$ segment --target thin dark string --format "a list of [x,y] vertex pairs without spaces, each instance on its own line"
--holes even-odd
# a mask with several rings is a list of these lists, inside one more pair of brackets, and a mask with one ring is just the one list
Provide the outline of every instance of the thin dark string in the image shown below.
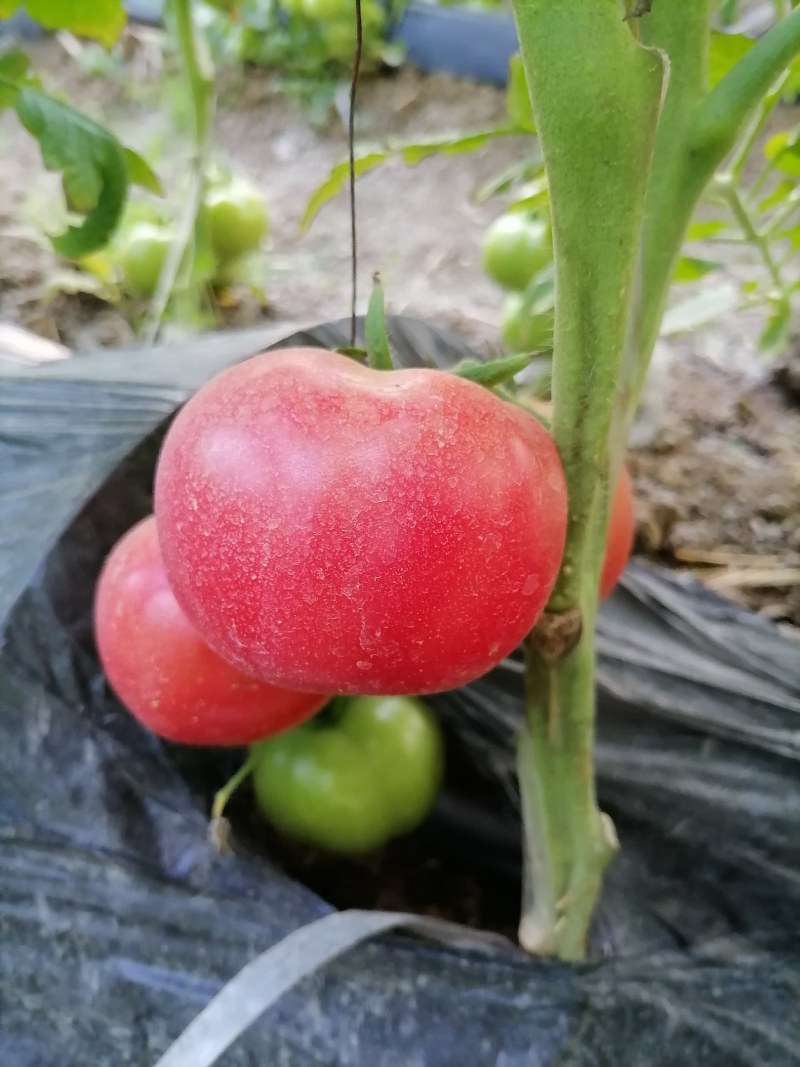
[[351,256],[351,348],[356,346],[357,278],[357,229],[356,225],[355,164],[354,148],[355,130],[355,114],[356,96],[359,80],[363,38],[361,0],[355,0],[356,18],[356,47],[351,81],[348,126],[349,175],[350,185]]

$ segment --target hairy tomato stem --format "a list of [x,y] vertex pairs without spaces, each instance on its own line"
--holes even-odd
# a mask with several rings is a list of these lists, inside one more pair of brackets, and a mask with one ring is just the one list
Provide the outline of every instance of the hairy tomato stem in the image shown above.
[[524,823],[525,882],[519,940],[527,950],[571,960],[585,956],[590,921],[604,870],[616,848],[613,829],[597,807],[593,766],[594,728],[594,623],[607,525],[609,487],[612,479],[610,440],[617,435],[616,392],[622,361],[629,352],[630,314],[635,295],[643,210],[664,74],[662,55],[641,47],[621,19],[617,0],[515,0],[515,13],[537,129],[548,176],[553,227],[556,291],[552,394],[552,431],[567,476],[569,503],[567,541],[561,571],[546,614],[526,642],[526,722],[520,738],[518,764]]

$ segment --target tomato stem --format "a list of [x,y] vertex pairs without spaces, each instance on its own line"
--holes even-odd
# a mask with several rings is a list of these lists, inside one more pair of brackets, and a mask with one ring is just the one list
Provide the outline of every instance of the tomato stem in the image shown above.
[[611,443],[621,436],[623,420],[616,407],[616,391],[623,364],[637,355],[630,344],[631,311],[637,294],[640,235],[664,75],[662,56],[637,44],[612,0],[514,0],[521,49],[549,183],[555,265],[555,319],[552,378],[552,431],[567,477],[569,504],[567,541],[561,570],[545,616],[526,642],[526,722],[520,738],[518,764],[523,813],[525,873],[520,940],[526,950],[572,960],[585,956],[589,925],[604,870],[617,848],[612,826],[597,806],[593,766],[594,726],[594,627],[606,533],[609,490],[623,456]]
[[612,822],[597,809],[593,764],[594,688],[593,627],[586,627],[575,649],[556,665],[547,665],[535,651],[529,650],[527,665],[528,714],[518,745],[518,768],[522,794],[526,858],[520,942],[527,951],[574,961],[584,957],[588,930],[602,875],[618,848]]
[[[555,269],[555,319],[552,380],[552,431],[567,477],[570,509],[563,564],[545,616],[526,644],[527,717],[519,745],[519,773],[524,817],[525,889],[520,937],[525,948],[574,960],[585,954],[592,910],[603,871],[617,847],[610,824],[597,808],[592,760],[594,733],[594,625],[607,524],[609,490],[618,472],[660,326],[677,257],[696,203],[717,169],[743,135],[751,146],[761,119],[747,132],[751,117],[800,47],[800,8],[785,16],[709,91],[710,0],[681,4],[637,4],[639,34],[635,38],[621,19],[619,0],[513,0],[521,51],[550,191]],[[728,186],[726,201],[751,241],[757,237],[736,187]],[[773,280],[781,276],[777,265],[764,257]]]
[[231,797],[239,787],[252,773],[257,762],[255,748],[251,748],[243,764],[231,777],[222,788],[217,791],[212,802],[211,813],[212,822],[222,818],[226,807]]
[[[732,151],[733,178],[739,183],[744,155],[748,152],[781,92],[778,80],[800,48],[800,7],[773,26],[709,92],[709,0],[698,0],[690,5],[654,5],[652,13],[642,23],[642,42],[669,54],[670,76],[657,134],[642,242],[643,301],[635,326],[637,365],[630,381],[623,384],[626,427],[632,422],[658,336],[676,262],[698,200],[718,168]],[[734,152],[741,137],[743,145]]]
[[179,277],[188,270],[188,263],[203,197],[211,151],[214,110],[214,74],[210,56],[200,32],[193,20],[191,0],[173,0],[173,11],[180,54],[192,109],[194,145],[191,184],[175,237],[164,263],[155,293],[151,301],[143,331],[145,344],[153,344],[157,339]]

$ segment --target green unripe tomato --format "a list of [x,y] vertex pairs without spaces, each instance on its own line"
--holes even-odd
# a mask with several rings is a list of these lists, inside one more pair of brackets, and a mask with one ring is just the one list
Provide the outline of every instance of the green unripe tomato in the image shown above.
[[406,697],[364,697],[351,700],[338,728],[359,745],[372,769],[379,779],[383,796],[387,798],[394,833],[398,834],[410,831],[427,815],[435,800],[441,784],[444,762],[441,734],[434,716],[422,702]]
[[379,847],[387,838],[388,809],[381,793],[376,793],[374,775],[360,748],[334,729],[316,728],[311,725],[300,727],[258,745],[258,760],[253,775],[253,786],[258,804],[271,823],[281,832],[302,842],[340,853],[363,853]]
[[228,185],[211,187],[207,192],[204,205],[211,247],[216,258],[223,264],[235,260],[259,247],[268,231],[268,216],[264,201],[257,190],[242,180],[236,180]]
[[301,0],[301,10],[304,16],[310,21],[317,22],[344,21],[351,19],[355,23],[355,6],[353,0]]
[[534,351],[552,348],[554,323],[554,311],[552,307],[539,312],[526,311],[524,296],[519,293],[510,293],[504,302],[502,324],[502,334],[505,345],[513,353]]
[[254,746],[253,786],[259,807],[273,825],[283,833],[309,844],[335,852],[356,854],[371,851],[397,835],[410,831],[424,819],[433,805],[442,781],[444,757],[441,732],[434,715],[418,700],[406,697],[364,697],[348,701],[332,722],[313,721]]
[[523,291],[535,275],[552,260],[552,249],[549,227],[545,221],[516,212],[501,216],[491,224],[485,235],[483,245],[483,265],[490,278],[505,288],[514,291]]
[[155,290],[172,241],[172,236],[169,230],[157,224],[144,221],[133,224],[123,239],[120,254],[120,265],[122,270],[125,288],[132,294],[144,297],[152,295]]

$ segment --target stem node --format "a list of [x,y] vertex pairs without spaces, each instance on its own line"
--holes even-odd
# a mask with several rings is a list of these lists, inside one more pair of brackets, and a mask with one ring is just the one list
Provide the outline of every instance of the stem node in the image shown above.
[[547,664],[554,664],[565,658],[577,645],[583,629],[582,614],[580,607],[576,606],[559,612],[547,611],[543,612],[527,639],[533,651]]

